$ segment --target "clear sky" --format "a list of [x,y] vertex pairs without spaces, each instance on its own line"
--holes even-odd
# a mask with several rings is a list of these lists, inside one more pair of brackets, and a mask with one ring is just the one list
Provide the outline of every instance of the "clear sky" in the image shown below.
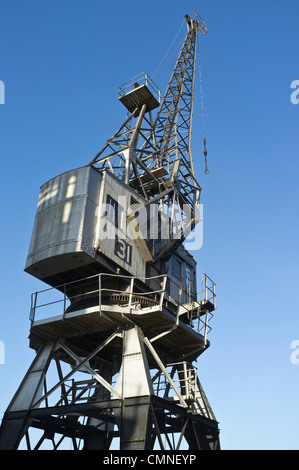
[[44,2],[37,1],[3,0],[0,6],[0,80],[5,84],[5,104],[0,104],[1,208],[1,299],[0,338],[5,350],[5,363],[0,365],[0,418],[35,356],[28,346],[30,295],[45,286],[23,271],[28,250],[40,186],[59,173],[87,164],[125,119],[124,109],[118,101],[118,86],[141,72],[153,74],[182,24],[186,13],[192,16],[195,8],[207,23],[208,35],[199,38],[204,97],[205,125],[210,175],[204,175],[201,110],[199,93],[195,101],[192,147],[197,179],[203,188],[201,201],[204,206],[204,242],[201,249],[192,253],[198,264],[198,275],[205,271],[217,284],[217,309],[212,321],[211,346],[198,361],[199,377],[220,425],[222,449],[299,449],[298,422],[299,365],[291,361],[291,343],[299,338],[298,293],[298,236],[299,106],[291,102],[291,83],[299,78],[299,2],[295,0],[252,0],[248,2],[233,0],[154,0],[150,2],[130,1],[71,0]]

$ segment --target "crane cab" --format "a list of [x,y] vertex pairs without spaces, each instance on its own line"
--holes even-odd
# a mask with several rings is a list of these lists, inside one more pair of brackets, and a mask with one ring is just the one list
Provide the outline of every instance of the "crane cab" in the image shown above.
[[150,256],[144,244],[132,236],[128,238],[125,228],[125,224],[119,222],[128,212],[133,197],[136,204],[143,204],[142,198],[107,171],[101,172],[90,166],[86,166],[66,172],[50,180],[41,187],[29,250],[26,262],[25,271],[29,273],[52,286],[78,279],[105,271],[114,272],[118,269],[138,277],[145,277],[145,265]]

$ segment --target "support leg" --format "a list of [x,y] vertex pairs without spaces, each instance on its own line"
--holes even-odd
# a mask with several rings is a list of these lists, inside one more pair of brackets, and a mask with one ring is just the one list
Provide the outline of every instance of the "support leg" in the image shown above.
[[0,450],[13,450],[17,449],[20,442],[30,424],[27,419],[23,417],[21,418],[16,417],[17,411],[29,411],[40,398],[41,398],[43,390],[44,378],[50,362],[52,353],[55,348],[55,343],[46,343],[37,354],[30,367],[20,386],[12,400],[4,416],[0,430]]
[[151,437],[151,430],[150,397],[153,393],[151,378],[145,348],[139,334],[137,327],[132,327],[124,331],[123,342],[123,350],[122,363],[117,381],[116,388],[122,399],[122,404],[121,411],[116,414],[116,420],[120,433],[120,450],[140,450],[148,448]]

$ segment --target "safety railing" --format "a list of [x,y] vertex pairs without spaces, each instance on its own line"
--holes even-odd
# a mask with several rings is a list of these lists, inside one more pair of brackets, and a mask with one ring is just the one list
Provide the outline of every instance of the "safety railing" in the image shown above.
[[[177,400],[178,398],[175,389],[178,390],[182,397],[186,400],[191,401],[195,401],[195,391],[197,376],[197,372],[196,368],[186,362],[182,362],[178,363],[166,364],[166,370],[168,373],[168,378],[160,369],[152,378],[153,387],[155,395],[163,398]],[[175,387],[170,387],[172,383]],[[171,382],[169,379],[170,376]]]
[[[103,295],[122,296],[126,301],[126,306],[130,308],[134,306],[134,300],[135,296],[141,296],[145,299],[151,301],[162,309],[167,279],[167,275],[161,275],[143,278],[139,278],[132,276],[125,276],[114,274],[103,273],[49,288],[31,294],[30,321],[34,322],[36,317],[36,313],[39,309],[43,309],[43,317],[56,316],[60,314],[64,316],[76,301],[81,301],[81,308],[89,305],[89,300],[92,300],[101,309]],[[160,285],[160,289],[145,291],[135,290],[136,281],[146,282],[152,280],[156,280],[156,284]],[[127,282],[128,285],[126,290],[103,286],[103,278],[107,282],[108,277],[111,282],[118,279]],[[94,287],[90,290],[78,292],[83,284],[87,285],[90,284]],[[72,294],[73,290],[77,293]]]
[[215,291],[216,286],[215,282],[208,276],[204,273],[202,277],[201,288],[199,294],[199,298],[206,303],[210,302],[210,303],[214,305],[214,309],[216,309],[216,289]]
[[[162,310],[163,306],[167,308],[171,305],[170,309],[176,317],[177,326],[180,319],[196,331],[204,336],[205,342],[208,333],[212,330],[209,323],[213,316],[212,312],[216,307],[215,284],[205,273],[202,278],[200,293],[191,295],[166,275],[160,275],[144,278],[140,278],[132,276],[125,276],[114,274],[100,273],[100,274],[63,284],[36,292],[31,295],[31,305],[29,318],[32,324],[36,319],[40,320],[61,315],[63,320],[67,312],[79,310],[91,306],[97,306],[101,312],[102,305],[107,305],[107,299],[121,301],[123,306],[130,309],[135,309],[143,303],[143,307],[154,306]],[[148,284],[150,283],[156,287],[145,292],[135,287],[138,281]],[[172,283],[178,293],[178,298],[175,300],[170,297],[168,290]],[[120,281],[126,284],[126,288],[118,289],[114,284]],[[191,300],[186,303],[181,299],[188,299],[189,295]]]
[[[102,400],[109,399],[113,398],[112,393],[103,386],[99,386],[99,382],[94,378],[89,379],[77,381],[73,379],[67,380],[64,383],[63,389],[61,391],[61,395],[59,400],[56,404],[56,406],[61,404],[72,405],[76,404],[81,403],[91,402],[95,400]],[[116,380],[115,376],[110,385],[115,388]]]
[[161,99],[161,92],[160,90],[154,82],[149,76],[147,73],[143,72],[136,76],[131,79],[120,86],[119,87],[119,95],[120,97],[131,91],[132,87],[138,87],[136,86],[146,85],[158,102],[160,103]]
[[[178,292],[178,297],[176,300],[172,299],[177,306],[177,322],[180,317],[196,331],[204,336],[205,342],[208,334],[212,329],[209,323],[213,316],[212,311],[216,310],[216,284],[211,278],[204,273],[202,276],[201,287],[199,292],[190,294],[190,291],[184,289],[177,283],[170,279],[169,280],[170,284],[174,285]],[[183,301],[185,298],[185,304]]]

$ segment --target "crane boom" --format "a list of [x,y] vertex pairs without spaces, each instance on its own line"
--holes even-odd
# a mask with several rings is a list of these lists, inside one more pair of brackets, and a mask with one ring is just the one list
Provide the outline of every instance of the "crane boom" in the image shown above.
[[[201,188],[195,177],[191,148],[191,139],[197,38],[198,30],[204,35],[207,31],[204,21],[196,14],[195,21],[186,14],[187,32],[161,104],[160,93],[147,74],[136,77],[120,88],[120,100],[126,107],[128,111],[127,119],[119,129],[106,143],[90,164],[101,170],[105,168],[145,198],[147,205],[154,203],[164,207],[164,212],[168,213],[170,224],[169,240],[153,244],[151,240],[148,241],[154,259],[171,253],[174,247],[183,242],[186,233],[193,229],[196,223]],[[151,113],[157,109],[156,119]],[[155,244],[157,253],[153,252]]]

